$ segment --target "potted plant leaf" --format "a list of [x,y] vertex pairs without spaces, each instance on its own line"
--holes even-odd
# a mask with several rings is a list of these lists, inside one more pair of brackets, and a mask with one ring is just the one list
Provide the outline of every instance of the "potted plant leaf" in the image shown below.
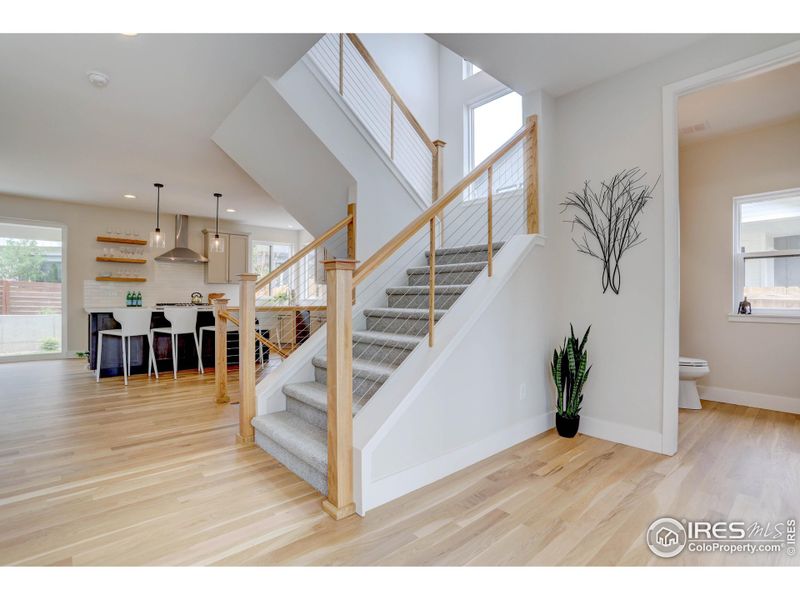
[[570,324],[570,337],[564,340],[562,346],[554,351],[551,366],[551,371],[556,391],[556,429],[562,437],[573,438],[578,431],[580,418],[579,414],[583,399],[582,390],[591,369],[588,365],[588,351],[586,347],[591,326],[586,331],[581,341],[575,336],[572,324]]

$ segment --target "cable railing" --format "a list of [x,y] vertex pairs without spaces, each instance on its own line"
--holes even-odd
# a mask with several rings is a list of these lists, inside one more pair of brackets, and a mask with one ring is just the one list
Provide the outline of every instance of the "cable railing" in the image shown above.
[[[514,235],[538,233],[537,119],[533,115],[517,133],[357,268],[354,261],[333,261],[326,263],[328,278],[327,366],[328,374],[328,498],[322,503],[326,511],[337,518],[352,513],[352,414],[376,392],[392,371],[375,365],[397,366],[426,337],[430,347],[435,343],[436,323],[481,272],[493,276],[495,255]],[[360,305],[378,308],[364,310],[368,330],[353,332],[353,311],[349,303],[356,289]]]
[[436,199],[441,193],[442,179],[442,153],[445,142],[431,140],[357,35],[351,34],[325,34],[309,52],[309,56],[325,78],[353,112],[377,144],[394,164],[418,196],[426,203]]
[[[282,358],[286,358],[324,322],[329,293],[323,263],[342,257],[354,258],[356,251],[356,204],[349,204],[345,217],[281,265],[260,278],[255,273],[241,274],[239,306],[228,306],[228,299],[213,300],[215,320],[215,382],[217,403],[230,402],[227,383],[227,329],[229,323],[239,329],[239,364],[240,414],[238,440],[247,443],[254,441],[254,431],[251,421],[255,414],[255,357],[256,340]],[[264,329],[270,331],[269,338],[263,334]],[[243,327],[243,323],[254,324]]]

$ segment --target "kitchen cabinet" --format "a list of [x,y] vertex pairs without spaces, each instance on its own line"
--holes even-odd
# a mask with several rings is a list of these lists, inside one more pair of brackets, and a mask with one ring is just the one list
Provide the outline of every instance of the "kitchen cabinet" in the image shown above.
[[205,282],[211,284],[239,283],[238,275],[249,272],[249,236],[245,234],[223,233],[219,234],[224,243],[224,252],[210,252],[210,243],[214,238],[214,232],[205,231],[205,254],[208,259],[205,269]]

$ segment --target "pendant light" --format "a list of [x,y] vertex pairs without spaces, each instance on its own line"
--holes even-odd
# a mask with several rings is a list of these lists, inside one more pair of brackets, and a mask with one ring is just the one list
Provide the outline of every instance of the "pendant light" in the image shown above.
[[160,191],[164,186],[160,183],[154,183],[154,186],[157,190],[157,212],[156,227],[154,231],[151,231],[149,245],[153,248],[165,248],[165,238],[160,229]]
[[215,234],[211,244],[210,251],[217,253],[225,253],[225,246],[224,239],[219,236],[219,205],[222,194],[220,193],[215,193],[213,194],[216,199]]

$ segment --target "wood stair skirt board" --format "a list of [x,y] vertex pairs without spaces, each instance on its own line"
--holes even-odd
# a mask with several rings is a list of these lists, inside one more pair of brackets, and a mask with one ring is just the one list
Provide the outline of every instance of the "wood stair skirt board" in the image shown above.
[[711,386],[698,385],[698,391],[701,399],[724,403],[796,414],[800,414],[800,398],[796,398],[758,393]]
[[[387,288],[388,308],[365,308],[366,330],[353,331],[353,416],[361,410],[419,343],[426,339],[429,315],[427,283],[420,283],[419,278],[427,278],[427,267],[410,267],[407,273],[408,285]],[[323,351],[311,359],[315,380],[285,384],[282,389],[285,400],[285,410],[259,415],[251,421],[256,431],[256,443],[288,468],[323,494],[327,495],[327,358]],[[441,319],[487,265],[488,253],[485,245],[437,250],[436,320]],[[493,252],[499,252],[503,243],[494,244]],[[441,272],[452,276],[440,283]]]

